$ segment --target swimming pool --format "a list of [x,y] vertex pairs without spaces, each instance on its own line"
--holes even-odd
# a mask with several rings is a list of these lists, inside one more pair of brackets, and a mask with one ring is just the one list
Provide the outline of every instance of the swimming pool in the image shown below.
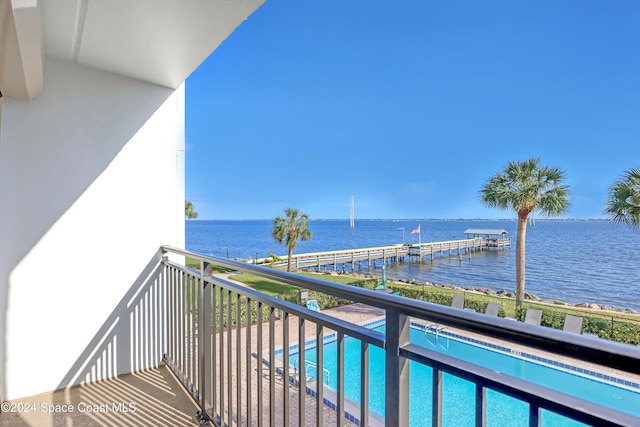
[[[451,335],[426,333],[416,325],[411,327],[411,341],[421,345],[482,366],[621,411],[640,417],[640,390],[637,384],[618,385],[595,380],[588,375],[569,370],[569,365],[564,369],[557,369],[526,357],[518,357],[507,353],[510,349],[492,349],[461,340]],[[475,384],[451,375],[443,374],[443,426],[473,425],[475,418]],[[431,425],[432,370],[427,366],[411,362],[410,373],[410,426]],[[487,425],[504,426],[507,419],[510,426],[528,426],[528,404],[492,390],[487,390]],[[384,351],[371,345],[370,350],[369,392],[370,410],[381,415],[385,414],[384,389]],[[356,402],[360,402],[360,341],[348,337],[345,341],[345,366],[349,367],[345,375],[345,395]],[[335,389],[337,385],[337,348],[335,339],[324,344],[324,382]],[[542,425],[574,427],[582,424],[548,411],[542,411]],[[316,363],[314,350],[305,352],[305,359],[312,365]],[[290,361],[297,361],[297,351],[290,352]],[[386,326],[382,325],[373,329],[384,332]],[[315,370],[311,369],[307,372],[315,378]],[[358,372],[351,377],[348,372]],[[605,379],[604,375],[591,373]]]

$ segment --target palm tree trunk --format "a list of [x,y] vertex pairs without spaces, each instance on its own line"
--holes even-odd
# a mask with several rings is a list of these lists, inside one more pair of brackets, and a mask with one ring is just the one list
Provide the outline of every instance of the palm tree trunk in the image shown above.
[[287,272],[291,272],[291,261],[293,249],[292,247],[288,247],[288,257]]
[[521,308],[524,302],[525,284],[526,254],[526,242],[527,220],[528,214],[518,214],[518,222],[516,242],[516,307]]

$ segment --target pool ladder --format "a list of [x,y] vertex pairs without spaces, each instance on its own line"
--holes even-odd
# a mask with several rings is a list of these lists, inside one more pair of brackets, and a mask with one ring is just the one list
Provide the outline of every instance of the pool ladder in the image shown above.
[[449,347],[449,337],[446,335],[442,335],[442,333],[446,328],[446,327],[436,323],[426,323],[424,326],[424,334],[425,340],[435,347],[438,346],[447,351]]
[[[305,375],[307,379],[314,378],[309,372],[315,370],[317,374],[317,367],[316,363],[310,361],[304,360],[305,368]],[[327,368],[323,368],[323,382],[328,385],[330,381],[330,372]],[[296,375],[300,372],[299,363],[299,358],[296,358],[293,363],[294,371]]]

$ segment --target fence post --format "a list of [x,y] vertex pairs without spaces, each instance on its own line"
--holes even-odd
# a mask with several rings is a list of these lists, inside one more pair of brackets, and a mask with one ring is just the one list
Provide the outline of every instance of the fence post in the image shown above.
[[210,352],[211,346],[211,308],[210,303],[205,296],[207,291],[207,283],[204,277],[212,275],[212,268],[210,262],[202,261],[200,267],[197,314],[198,318],[197,323],[197,329],[198,353],[197,357],[198,369],[198,402],[201,410],[196,413],[196,419],[202,424],[211,421],[208,411],[209,407],[213,408],[213,401],[207,394],[209,384],[211,376],[211,363],[207,363],[207,358],[211,356]]
[[385,426],[392,426],[405,427],[409,425],[409,360],[398,355],[400,348],[408,344],[410,339],[410,318],[392,309],[387,309],[386,314],[386,332],[385,367],[386,372],[385,389]]
[[615,340],[615,333],[614,322],[614,318],[612,315],[611,320],[611,339],[614,340]]

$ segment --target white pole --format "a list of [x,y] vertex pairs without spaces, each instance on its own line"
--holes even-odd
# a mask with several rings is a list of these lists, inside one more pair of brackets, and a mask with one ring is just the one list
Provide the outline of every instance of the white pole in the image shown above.
[[354,198],[352,194],[350,197],[350,228],[354,228]]

